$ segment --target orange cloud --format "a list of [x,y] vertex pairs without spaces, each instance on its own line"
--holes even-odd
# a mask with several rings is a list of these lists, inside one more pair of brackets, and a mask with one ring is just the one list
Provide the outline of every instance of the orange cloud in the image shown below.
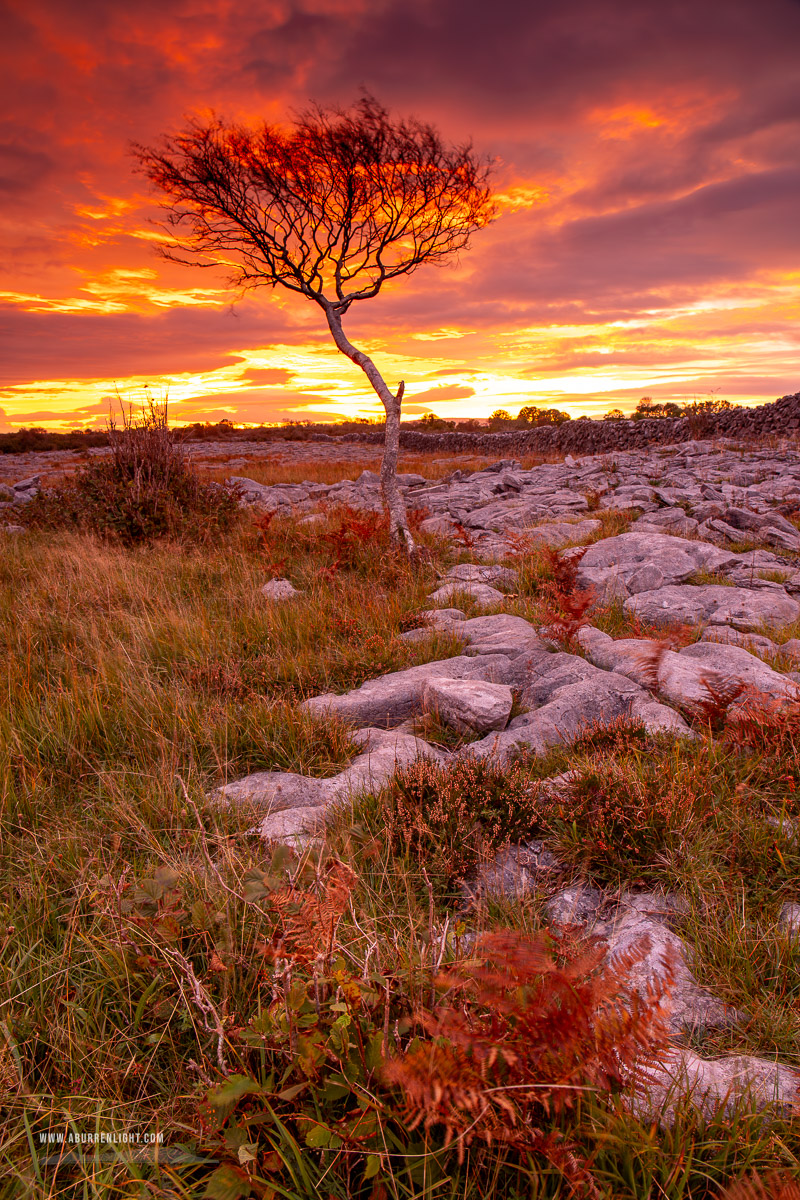
[[[750,402],[797,390],[800,267],[797,72],[800,7],[775,0],[748,7],[714,0],[688,14],[680,0],[632,10],[617,0],[568,0],[550,8],[497,0],[490,23],[478,0],[374,0],[270,0],[248,7],[222,0],[10,1],[5,39],[4,126],[0,137],[1,401],[7,423],[93,421],[115,384],[132,395],[147,381],[169,387],[177,412],[232,411],[257,421],[278,413],[378,414],[380,407],[359,371],[334,350],[320,312],[296,297],[263,291],[237,298],[219,271],[199,272],[160,261],[157,205],[131,170],[128,141],[152,141],[193,113],[283,121],[310,99],[348,104],[358,80],[396,110],[431,119],[455,142],[473,137],[479,152],[496,157],[500,217],[457,262],[409,277],[347,315],[347,328],[394,383],[404,378],[411,404],[432,404],[441,415],[477,415],[541,400],[577,415],[633,405],[643,392],[665,399],[719,391]],[[252,371],[285,372],[276,382],[258,381]]]

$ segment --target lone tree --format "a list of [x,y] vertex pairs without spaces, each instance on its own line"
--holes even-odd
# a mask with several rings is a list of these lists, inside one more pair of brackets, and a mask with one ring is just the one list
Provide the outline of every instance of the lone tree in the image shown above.
[[363,370],[386,410],[386,430],[380,482],[394,538],[413,551],[406,510],[396,478],[403,381],[393,394],[370,357],[350,343],[341,320],[354,302],[374,298],[387,281],[409,274],[425,263],[441,263],[467,246],[472,233],[490,222],[496,213],[489,185],[491,165],[474,154],[471,144],[447,146],[433,127],[416,119],[396,119],[367,93],[349,110],[312,106],[288,129],[265,124],[253,129],[215,119],[206,124],[195,121],[156,147],[133,146],[141,170],[162,193],[174,241],[160,252],[171,261],[232,268],[231,282],[246,288],[280,285],[315,302],[323,311],[337,348]]

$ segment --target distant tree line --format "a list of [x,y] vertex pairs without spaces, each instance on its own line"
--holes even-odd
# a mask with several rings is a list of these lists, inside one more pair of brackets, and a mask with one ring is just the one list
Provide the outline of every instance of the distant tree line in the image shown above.
[[[218,441],[233,440],[268,441],[277,439],[304,441],[321,432],[333,437],[344,437],[355,428],[383,427],[384,419],[361,417],[326,423],[303,420],[289,420],[279,424],[241,427],[228,418],[213,422],[196,422],[172,429],[175,436],[180,441]],[[30,451],[65,450],[84,450],[109,444],[106,430],[74,430],[62,432],[33,427],[0,434],[0,454],[12,454]],[[617,408],[604,414],[604,420],[698,417],[728,411],[738,406],[725,399],[716,397],[679,404],[674,402],[656,402],[646,396],[640,399],[634,412],[628,416]],[[554,408],[540,408],[528,404],[514,418],[504,409],[495,410],[488,419],[489,431],[497,431],[559,425],[570,420],[569,414]],[[430,412],[408,424],[427,431],[482,432],[486,431],[486,421],[475,418],[448,421]]]
[[[657,418],[673,418],[705,416],[728,411],[739,406],[726,399],[715,397],[683,403],[667,402],[657,402],[648,396],[644,396],[638,402],[635,410],[630,417],[634,421]],[[615,420],[626,419],[626,415],[619,409],[613,409],[604,415],[604,420]]]

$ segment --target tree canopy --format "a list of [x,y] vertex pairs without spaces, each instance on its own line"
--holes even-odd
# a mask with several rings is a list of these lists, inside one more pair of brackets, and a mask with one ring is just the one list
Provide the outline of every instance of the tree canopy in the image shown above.
[[229,124],[216,117],[207,123],[196,121],[156,147],[133,146],[141,170],[160,191],[174,241],[160,250],[170,260],[204,266],[225,266],[232,282],[244,288],[281,286],[320,305],[338,349],[363,370],[387,411],[386,442],[381,479],[395,534],[413,548],[395,473],[403,383],[392,393],[372,360],[347,339],[341,319],[354,302],[375,297],[386,282],[411,273],[425,263],[441,263],[466,247],[473,232],[489,223],[496,213],[489,184],[492,164],[476,156],[470,143],[448,147],[433,127],[415,118],[396,119],[373,97],[365,93],[350,110],[313,106],[299,115],[293,126]]

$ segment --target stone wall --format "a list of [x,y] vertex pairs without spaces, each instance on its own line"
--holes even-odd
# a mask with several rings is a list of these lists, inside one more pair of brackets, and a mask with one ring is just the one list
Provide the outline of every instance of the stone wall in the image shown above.
[[[757,438],[780,436],[800,437],[800,392],[755,408],[741,408],[699,418],[657,418],[638,420],[573,420],[560,425],[497,433],[424,432],[401,429],[400,442],[403,449],[423,451],[453,451],[465,453],[497,453],[505,457],[533,452],[583,454],[605,453],[652,444],[670,444],[710,437]],[[347,440],[381,444],[384,437],[383,430],[373,428],[360,433],[347,434]]]

